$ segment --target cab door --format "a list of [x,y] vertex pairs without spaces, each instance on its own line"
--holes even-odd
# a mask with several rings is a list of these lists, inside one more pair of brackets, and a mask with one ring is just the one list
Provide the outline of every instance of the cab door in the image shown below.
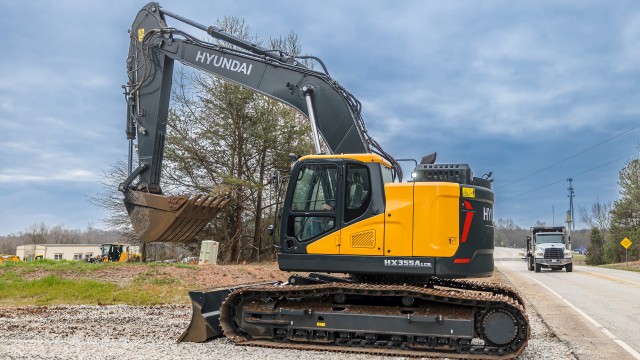
[[302,163],[298,168],[293,171],[288,192],[283,211],[284,222],[281,251],[291,253],[339,254],[340,242],[340,224],[342,220],[342,214],[338,209],[340,205],[341,188],[340,183],[342,168],[340,162],[330,161]]
[[346,162],[344,168],[344,180],[340,183],[343,188],[343,195],[340,200],[342,212],[341,239],[340,254],[351,255],[383,255],[384,247],[384,207],[382,178],[379,167],[380,165],[376,163]]

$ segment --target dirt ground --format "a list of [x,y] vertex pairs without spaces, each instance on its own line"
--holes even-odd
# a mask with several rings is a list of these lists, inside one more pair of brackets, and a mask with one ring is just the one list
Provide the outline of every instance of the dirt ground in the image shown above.
[[290,275],[290,273],[280,271],[275,263],[270,263],[227,265],[204,265],[182,266],[171,264],[156,265],[152,264],[113,264],[113,266],[101,267],[88,271],[73,271],[42,269],[38,269],[23,274],[24,279],[31,280],[40,278],[49,275],[54,275],[67,279],[88,279],[109,282],[121,285],[126,285],[138,278],[163,279],[174,279],[181,285],[190,289],[205,289],[271,281],[286,281]]
[[[99,281],[111,282],[120,285],[127,285],[139,278],[158,279],[173,279],[180,285],[190,290],[215,288],[274,281],[285,281],[295,273],[280,271],[276,262],[267,262],[263,263],[247,264],[204,265],[182,266],[171,264],[156,265],[142,264],[114,264],[114,266],[100,267],[90,271],[74,271],[39,269],[23,274],[24,279],[37,279],[49,275],[54,275],[67,279],[89,279]],[[479,279],[483,281],[505,283],[504,276],[496,271],[492,277]],[[340,277],[345,274],[333,274]]]

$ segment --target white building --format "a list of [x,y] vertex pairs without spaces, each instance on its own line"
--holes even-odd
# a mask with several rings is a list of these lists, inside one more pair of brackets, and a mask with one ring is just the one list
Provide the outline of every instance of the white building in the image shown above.
[[20,257],[21,260],[32,260],[41,257],[45,259],[60,260],[86,260],[90,258],[101,254],[101,249],[99,244],[41,244],[39,245],[23,245],[17,246],[16,255]]

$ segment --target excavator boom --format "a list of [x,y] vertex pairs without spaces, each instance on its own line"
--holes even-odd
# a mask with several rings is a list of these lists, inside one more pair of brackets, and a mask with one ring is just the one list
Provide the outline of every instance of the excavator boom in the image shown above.
[[[285,54],[281,51],[264,49],[212,26],[207,27],[162,9],[157,3],[149,3],[140,10],[130,30],[131,35],[127,67],[129,81],[125,87],[128,105],[126,134],[130,142],[129,176],[119,187],[125,195],[125,202],[136,231],[143,241],[188,241],[214,217],[228,202],[222,198],[209,196],[185,200],[183,197],[163,196],[160,184],[174,61],[179,61],[186,65],[227,80],[293,107],[311,120],[317,152],[321,152],[319,138],[323,139],[331,153],[379,153],[393,163],[397,164],[366,132],[360,113],[360,103],[325,72],[315,71],[304,66],[299,59]],[[166,24],[166,16],[205,31],[211,36],[230,44],[226,46],[206,42]],[[137,137],[138,168],[133,169],[133,141]],[[132,185],[137,177],[139,182]]]

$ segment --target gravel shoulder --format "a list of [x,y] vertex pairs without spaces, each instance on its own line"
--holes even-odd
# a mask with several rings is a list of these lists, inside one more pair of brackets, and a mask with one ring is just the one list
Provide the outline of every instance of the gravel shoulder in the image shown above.
[[[224,338],[202,343],[177,343],[176,339],[189,324],[191,313],[190,305],[169,305],[140,307],[123,305],[100,306],[96,305],[64,306],[41,307],[0,307],[0,359],[111,359],[116,358],[143,359],[207,358],[214,359],[327,359],[362,359],[373,360],[390,358],[363,354],[349,354],[257,348],[234,345]],[[531,325],[532,335],[527,347],[519,359],[576,359],[566,343],[558,339],[528,302],[527,311]],[[250,272],[260,275],[260,279],[272,269],[252,268]],[[490,281],[509,282],[501,273],[497,272]],[[250,276],[247,282],[259,282]],[[206,286],[217,287],[210,282]],[[223,278],[232,278],[231,273]]]

